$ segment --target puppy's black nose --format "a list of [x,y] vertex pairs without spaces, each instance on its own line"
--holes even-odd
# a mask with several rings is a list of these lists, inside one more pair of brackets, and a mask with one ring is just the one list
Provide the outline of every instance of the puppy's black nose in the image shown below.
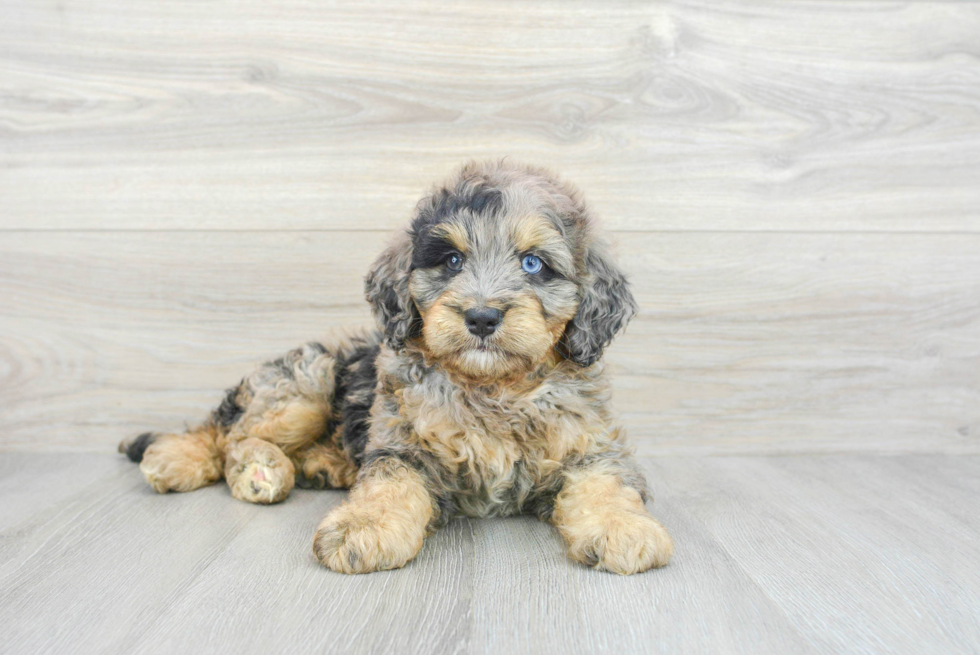
[[467,310],[464,315],[466,326],[471,333],[480,337],[485,337],[493,333],[503,318],[503,312],[497,309],[486,307]]

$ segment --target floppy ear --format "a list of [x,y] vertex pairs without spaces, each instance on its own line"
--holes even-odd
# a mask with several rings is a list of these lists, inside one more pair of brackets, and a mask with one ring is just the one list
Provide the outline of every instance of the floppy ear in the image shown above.
[[637,306],[625,276],[606,254],[601,244],[594,244],[587,253],[585,265],[588,277],[581,288],[582,297],[576,314],[567,325],[563,339],[563,345],[566,357],[582,366],[589,366],[599,359],[605,346],[609,344],[617,332],[624,328],[637,311]]
[[385,336],[385,344],[397,351],[404,347],[406,339],[417,336],[421,325],[421,318],[410,296],[409,289],[409,280],[412,251],[411,240],[408,234],[402,234],[395,243],[383,252],[373,264],[365,280],[365,296],[372,307],[372,312]]

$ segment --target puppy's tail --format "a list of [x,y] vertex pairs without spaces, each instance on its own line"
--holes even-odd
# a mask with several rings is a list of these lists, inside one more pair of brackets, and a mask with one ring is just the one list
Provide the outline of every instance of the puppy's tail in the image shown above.
[[145,450],[160,436],[160,433],[146,432],[133,439],[125,439],[119,443],[118,452],[125,454],[132,462],[138,463],[142,461]]

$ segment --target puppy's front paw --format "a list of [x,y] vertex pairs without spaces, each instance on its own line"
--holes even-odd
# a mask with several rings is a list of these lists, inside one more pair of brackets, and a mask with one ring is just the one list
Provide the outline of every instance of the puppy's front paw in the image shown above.
[[379,512],[365,511],[346,504],[332,511],[318,527],[313,544],[314,553],[320,562],[334,571],[350,574],[365,573],[400,568],[416,556],[423,544],[424,534],[414,523],[399,523],[397,517],[387,516]]
[[669,534],[661,524],[648,514],[636,512],[617,512],[592,522],[573,527],[569,526],[564,530],[570,558],[601,570],[627,575],[665,566],[673,555],[673,543]]

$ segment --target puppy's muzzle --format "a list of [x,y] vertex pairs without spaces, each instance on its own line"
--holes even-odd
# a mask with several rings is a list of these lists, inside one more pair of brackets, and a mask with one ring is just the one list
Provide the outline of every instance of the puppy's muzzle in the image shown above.
[[502,311],[498,309],[487,307],[482,307],[467,310],[464,314],[465,323],[470,333],[480,337],[486,337],[493,333],[502,320],[504,315]]

